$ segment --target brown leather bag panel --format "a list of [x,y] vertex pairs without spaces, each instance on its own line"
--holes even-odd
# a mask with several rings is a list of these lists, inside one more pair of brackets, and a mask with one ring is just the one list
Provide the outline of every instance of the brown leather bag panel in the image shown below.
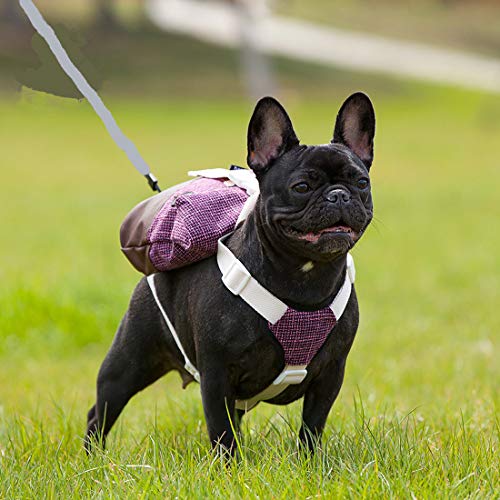
[[191,181],[189,181],[176,185],[164,191],[141,202],[130,211],[125,218],[120,228],[120,239],[121,249],[127,258],[138,271],[147,275],[158,272],[149,259],[149,250],[150,246],[147,237],[149,229],[156,215],[174,193],[180,188]]
[[146,275],[153,274],[159,271],[154,267],[149,258],[149,253],[150,245],[145,245],[140,247],[139,246],[124,248],[122,246],[122,251],[127,258],[134,267],[136,269],[140,272]]

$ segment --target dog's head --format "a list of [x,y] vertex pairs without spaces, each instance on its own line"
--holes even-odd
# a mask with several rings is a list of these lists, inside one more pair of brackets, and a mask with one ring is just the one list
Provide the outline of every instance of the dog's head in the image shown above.
[[260,184],[261,198],[258,208],[263,231],[268,239],[295,255],[318,261],[332,260],[349,251],[363,234],[372,218],[373,210],[369,173],[373,158],[373,142],[375,130],[375,116],[372,104],[368,96],[362,93],[355,93],[344,102],[337,116],[332,141],[327,144],[315,146],[300,145],[288,115],[279,102],[270,97],[263,98],[257,104],[249,124],[248,135],[248,165],[255,172]]

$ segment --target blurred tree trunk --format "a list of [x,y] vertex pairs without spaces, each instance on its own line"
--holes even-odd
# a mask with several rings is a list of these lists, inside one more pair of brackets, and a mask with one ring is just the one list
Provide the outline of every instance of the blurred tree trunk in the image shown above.
[[105,29],[117,29],[120,25],[119,20],[116,14],[115,10],[113,6],[113,0],[95,0],[96,6],[96,11],[95,24],[99,27]]
[[260,51],[258,40],[260,35],[259,25],[268,13],[266,0],[232,0],[238,14],[240,27],[241,39],[240,43],[242,75],[248,94],[254,99],[275,93],[276,89],[275,81],[270,62],[267,56]]

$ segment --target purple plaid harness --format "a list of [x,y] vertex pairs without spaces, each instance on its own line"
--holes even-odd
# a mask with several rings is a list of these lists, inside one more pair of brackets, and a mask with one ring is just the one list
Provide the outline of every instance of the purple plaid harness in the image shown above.
[[[267,320],[269,329],[283,348],[285,361],[285,368],[269,387],[250,399],[236,401],[236,407],[245,410],[251,409],[259,402],[273,398],[282,392],[291,384],[300,384],[307,376],[307,366],[321,348],[344,311],[350,297],[355,277],[354,261],[349,253],[347,257],[347,270],[343,284],[330,306],[317,311],[305,312],[292,309],[266,289],[255,279],[224,243],[229,234],[216,240],[217,263],[222,275],[222,282],[231,293],[238,296],[248,304],[259,314]],[[159,300],[154,282],[154,274],[147,276],[148,282],[155,300],[180,351],[184,358],[186,370],[199,382],[200,374],[185,352],[173,325]],[[249,211],[259,192],[257,192],[248,199],[243,208],[244,215]],[[233,219],[235,224],[239,214],[235,211]],[[223,229],[228,233],[234,226]],[[161,259],[161,251],[157,255]],[[207,218],[206,224],[211,225]],[[215,253],[213,248],[211,254]],[[205,234],[210,233],[209,229]]]

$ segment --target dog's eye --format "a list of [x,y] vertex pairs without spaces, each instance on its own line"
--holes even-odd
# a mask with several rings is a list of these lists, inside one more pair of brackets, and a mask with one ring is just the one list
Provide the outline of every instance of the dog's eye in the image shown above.
[[358,180],[357,184],[358,188],[362,189],[366,189],[367,188],[369,184],[369,180],[366,178],[362,178]]
[[300,182],[292,187],[293,190],[298,193],[303,194],[309,192],[311,189],[309,185],[305,182]]

